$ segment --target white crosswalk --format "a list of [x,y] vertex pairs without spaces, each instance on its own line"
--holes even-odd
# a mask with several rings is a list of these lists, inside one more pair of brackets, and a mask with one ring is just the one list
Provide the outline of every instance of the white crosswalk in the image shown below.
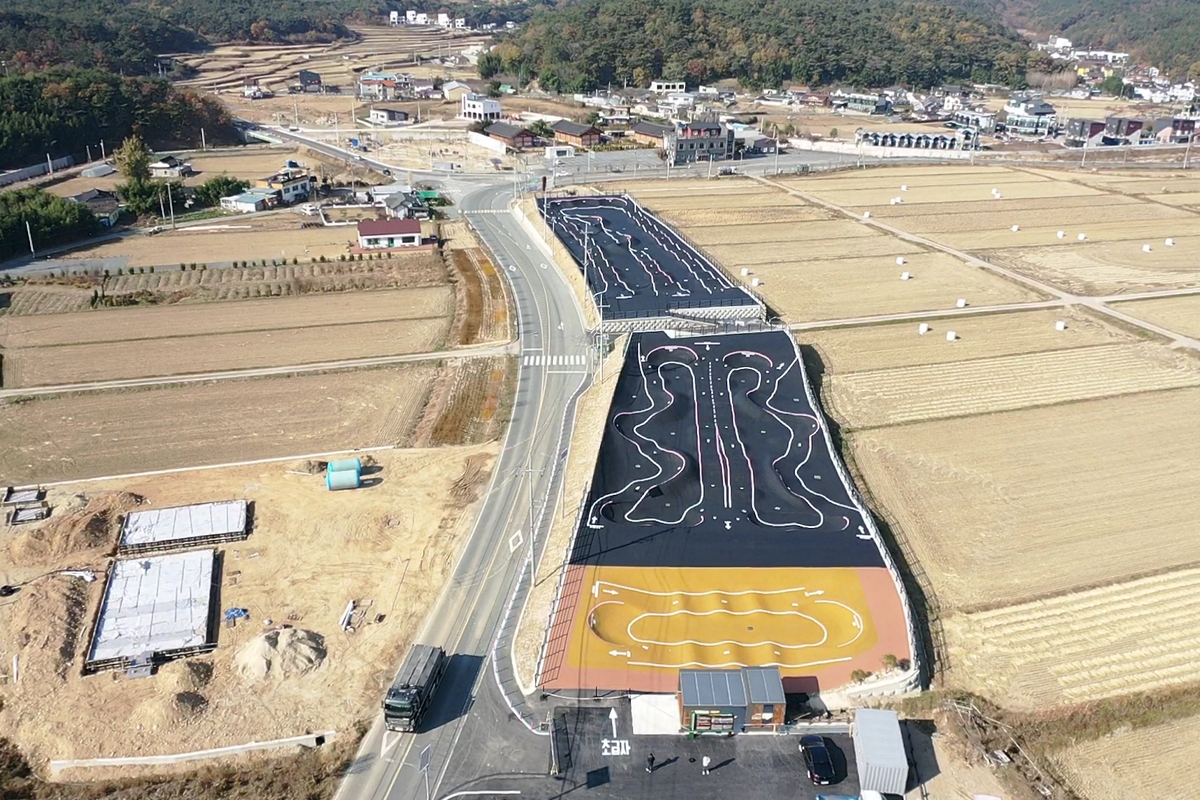
[[586,365],[588,360],[586,355],[541,355],[524,355],[523,362],[525,366],[579,366]]

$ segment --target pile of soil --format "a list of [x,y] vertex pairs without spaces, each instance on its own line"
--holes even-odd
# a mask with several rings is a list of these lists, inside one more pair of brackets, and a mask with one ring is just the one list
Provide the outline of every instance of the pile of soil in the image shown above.
[[89,585],[77,578],[65,576],[53,576],[39,579],[21,589],[11,606],[0,634],[0,652],[18,656],[18,666],[22,680],[36,680],[65,679],[79,652],[86,646],[85,633]]
[[80,556],[107,554],[114,551],[124,516],[144,502],[144,497],[128,492],[106,492],[90,496],[77,495],[44,523],[26,528],[13,538],[8,548],[8,556],[13,564],[21,566],[56,566],[68,559],[78,560]]
[[238,652],[235,659],[235,665],[239,673],[248,681],[280,680],[302,676],[320,667],[327,655],[324,637],[313,631],[294,628],[285,628],[267,632],[246,643]]

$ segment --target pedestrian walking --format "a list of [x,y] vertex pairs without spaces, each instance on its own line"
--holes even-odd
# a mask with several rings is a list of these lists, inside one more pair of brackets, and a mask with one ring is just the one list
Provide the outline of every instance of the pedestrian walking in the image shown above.
[[710,775],[710,768],[711,761],[710,757],[706,755],[702,759],[702,775]]
[[655,762],[655,758],[652,753],[647,756],[646,762],[646,773],[652,773],[654,766]]

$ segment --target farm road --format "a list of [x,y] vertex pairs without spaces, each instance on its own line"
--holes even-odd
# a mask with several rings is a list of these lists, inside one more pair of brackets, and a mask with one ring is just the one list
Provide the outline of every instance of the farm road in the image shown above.
[[252,378],[377,367],[395,364],[435,360],[458,360],[470,358],[482,358],[516,354],[520,351],[516,342],[490,345],[423,353],[350,359],[286,366],[265,367],[204,373],[117,380],[0,390],[0,401],[6,398],[42,396],[80,392],[152,387],[166,385]]
[[[1127,314],[1106,304],[1112,298],[1083,296],[1073,294],[1005,267],[991,263],[931,239],[910,233],[874,219],[864,219],[851,210],[763,177],[751,176],[754,180],[779,189],[808,202],[834,211],[860,223],[874,227],[903,240],[952,255],[970,264],[990,271],[1013,282],[1027,286],[1058,299],[1058,303],[1064,305],[1075,304],[1084,306],[1102,314],[1166,338],[1175,346],[1200,351],[1200,341]],[[1142,293],[1136,299],[1144,299],[1170,294]],[[1136,298],[1131,296],[1117,296],[1122,300]],[[1038,304],[1026,304],[1026,308],[1035,308]]]

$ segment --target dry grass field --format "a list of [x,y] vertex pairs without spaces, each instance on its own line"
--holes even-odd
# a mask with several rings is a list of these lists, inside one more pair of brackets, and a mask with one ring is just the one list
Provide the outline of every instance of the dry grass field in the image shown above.
[[1116,308],[1134,316],[1194,338],[1200,338],[1200,294],[1138,301],[1131,301],[1114,304]]
[[[251,617],[232,628],[220,626],[214,653],[166,665],[146,680],[128,680],[115,672],[81,678],[80,668],[89,633],[90,610],[99,602],[103,580],[89,585],[67,577],[46,578],[23,588],[20,601],[0,607],[0,644],[7,656],[20,655],[21,681],[6,682],[0,734],[18,743],[39,769],[49,758],[84,758],[176,753],[328,730],[348,734],[357,722],[372,717],[398,657],[412,641],[424,617],[440,593],[473,523],[477,501],[488,479],[498,448],[490,444],[471,447],[376,452],[376,484],[353,492],[327,492],[321,474],[304,474],[304,464],[284,462],[73,485],[49,492],[55,515],[37,531],[54,544],[50,557],[31,558],[29,529],[9,539],[1,572],[4,582],[16,582],[65,566],[102,570],[119,524],[115,515],[95,523],[77,512],[81,493],[100,507],[117,493],[134,493],[154,507],[239,498],[254,503],[254,525],[249,539],[220,546],[223,556],[222,607],[247,608]],[[265,677],[255,670],[254,647],[269,619],[317,635],[322,654],[315,664],[287,649]],[[62,533],[76,522],[93,526],[92,548],[72,547]],[[351,634],[340,631],[337,621],[350,598],[364,609]],[[65,778],[95,779],[93,772]]]
[[4,354],[3,387],[10,388],[310,363],[335,360],[433,351],[443,346],[454,315],[453,295],[448,286],[327,296],[312,295],[255,301],[103,310],[79,315],[7,317],[0,321],[0,349]]
[[385,445],[407,443],[424,408],[438,368],[432,364],[413,364],[384,369],[215,382],[135,391],[90,393],[0,404],[0,475],[11,484],[57,481]]
[[1200,761],[1196,757],[1195,743],[1200,737],[1200,718],[1190,718],[1145,728],[1122,730],[1098,740],[1080,743],[1060,753],[1055,760],[1055,766],[1087,800],[1158,800],[1165,797],[1189,797],[1200,784]]

